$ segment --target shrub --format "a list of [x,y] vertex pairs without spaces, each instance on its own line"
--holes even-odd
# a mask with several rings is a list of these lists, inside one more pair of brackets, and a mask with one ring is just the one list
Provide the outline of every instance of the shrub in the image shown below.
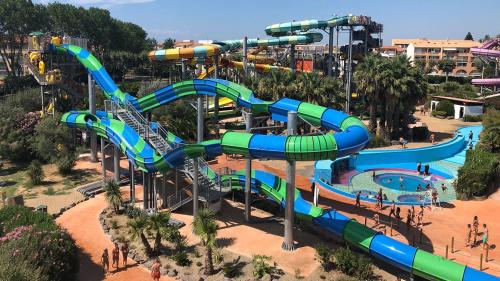
[[382,136],[376,135],[372,135],[370,139],[369,146],[369,148],[373,148],[382,147],[390,145],[390,143]]
[[413,130],[413,140],[416,141],[424,141],[428,139],[429,134],[429,130],[427,126],[422,126],[418,127],[414,127]]
[[316,254],[316,258],[320,263],[323,269],[323,270],[327,271],[330,270],[331,266],[331,260],[333,253],[332,249],[331,249],[326,245],[322,243],[320,243],[315,246]]
[[466,122],[478,122],[482,121],[482,115],[475,115],[477,116],[470,115],[466,115],[463,117],[463,121]]
[[436,110],[432,111],[431,115],[435,117],[446,117],[447,115],[445,111],[441,111]]
[[175,261],[176,265],[184,267],[189,266],[193,263],[192,262],[188,257],[187,253],[183,251],[179,252],[177,252],[177,253],[173,255],[173,260]]
[[267,262],[271,260],[271,256],[261,255],[254,255],[252,259],[253,269],[253,273],[254,277],[258,278],[262,278],[265,274],[272,274],[273,270],[273,266],[272,266]]
[[[79,267],[78,254],[76,246],[69,234],[59,228],[48,214],[39,212],[35,212],[25,207],[8,207],[0,210],[0,222],[1,228],[0,241],[0,280],[74,280]],[[23,266],[23,269],[19,269],[17,274],[13,265]],[[33,278],[35,279],[25,279],[25,277]],[[14,279],[9,278],[14,275]]]
[[44,174],[41,163],[37,160],[33,160],[28,167],[27,174],[29,178],[30,183],[33,185],[37,185],[41,184],[44,178]]
[[76,155],[73,153],[72,153],[62,156],[55,161],[57,167],[59,172],[63,175],[67,175],[71,174],[72,170],[76,163]]
[[110,222],[112,230],[113,229],[117,229],[118,227],[118,222],[115,220],[111,220]]
[[453,116],[454,114],[454,105],[450,101],[444,100],[438,103],[436,107],[436,111],[441,111],[445,112],[446,115],[444,116]]
[[335,251],[334,255],[336,263],[337,269],[349,276],[353,276],[361,280],[374,280],[374,274],[372,266],[369,259],[361,255],[359,255],[353,252],[348,248],[340,248]]
[[496,154],[481,150],[482,149],[468,150],[466,156],[466,160],[463,166],[458,169],[458,177],[455,183],[455,188],[458,196],[462,199],[469,199],[474,195],[479,196],[486,195],[491,184],[494,183],[496,177],[500,171],[500,157]]

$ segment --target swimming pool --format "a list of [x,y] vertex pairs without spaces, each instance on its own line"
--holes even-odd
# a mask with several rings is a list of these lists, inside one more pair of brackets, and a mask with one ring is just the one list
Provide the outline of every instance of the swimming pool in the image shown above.
[[424,179],[420,177],[406,174],[398,173],[381,173],[383,174],[376,175],[374,179],[375,183],[376,183],[385,187],[388,188],[400,191],[406,191],[415,192],[419,184],[424,191],[426,186],[429,183],[432,189],[433,183]]
[[423,194],[404,194],[406,195],[401,195],[397,197],[397,201],[399,202],[410,203],[420,202],[422,204],[429,204],[431,201],[429,197],[425,197],[425,195]]

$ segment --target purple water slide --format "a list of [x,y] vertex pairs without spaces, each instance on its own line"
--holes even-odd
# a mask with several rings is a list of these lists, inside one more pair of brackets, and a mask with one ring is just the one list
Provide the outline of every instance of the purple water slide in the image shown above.
[[487,79],[472,79],[472,84],[482,86],[500,86],[500,78],[491,78]]
[[500,51],[498,50],[493,50],[481,48],[471,48],[471,53],[476,56],[480,56],[495,57],[500,57]]
[[483,49],[489,49],[499,44],[500,43],[500,39],[494,39],[484,43],[480,48]]

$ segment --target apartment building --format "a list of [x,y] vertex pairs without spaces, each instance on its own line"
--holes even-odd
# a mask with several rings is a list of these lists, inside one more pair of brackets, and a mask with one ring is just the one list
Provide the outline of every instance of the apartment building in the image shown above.
[[[455,61],[456,66],[450,75],[455,76],[469,76],[476,77],[481,75],[474,66],[474,57],[470,52],[470,48],[480,46],[481,43],[469,40],[439,40],[417,39],[392,39],[392,45],[398,47],[403,50],[414,64],[419,61],[429,66],[435,65],[441,60],[446,58]],[[434,68],[433,74],[442,75],[443,73],[436,68]]]

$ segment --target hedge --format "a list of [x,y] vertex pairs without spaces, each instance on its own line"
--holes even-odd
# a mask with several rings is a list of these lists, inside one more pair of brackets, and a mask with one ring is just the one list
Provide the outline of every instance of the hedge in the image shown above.
[[466,115],[463,117],[463,121],[466,122],[478,122],[482,121],[482,115],[473,116],[471,115]]
[[466,160],[463,166],[458,169],[458,176],[455,187],[458,197],[462,199],[469,199],[473,196],[480,196],[487,195],[489,188],[494,182],[496,177],[500,171],[500,155],[479,149],[474,150],[468,150],[466,156]]
[[[25,207],[7,207],[0,210],[0,280],[33,280],[68,281],[75,280],[79,267],[78,252],[75,243],[66,231],[61,229],[48,214],[34,211]],[[24,270],[19,270],[21,266]]]
[[437,117],[446,117],[447,115],[448,114],[444,111],[441,111],[435,110],[431,112],[432,116]]
[[444,100],[438,103],[436,107],[436,111],[441,111],[446,113],[445,117],[446,116],[453,116],[454,114],[454,105],[450,101]]

